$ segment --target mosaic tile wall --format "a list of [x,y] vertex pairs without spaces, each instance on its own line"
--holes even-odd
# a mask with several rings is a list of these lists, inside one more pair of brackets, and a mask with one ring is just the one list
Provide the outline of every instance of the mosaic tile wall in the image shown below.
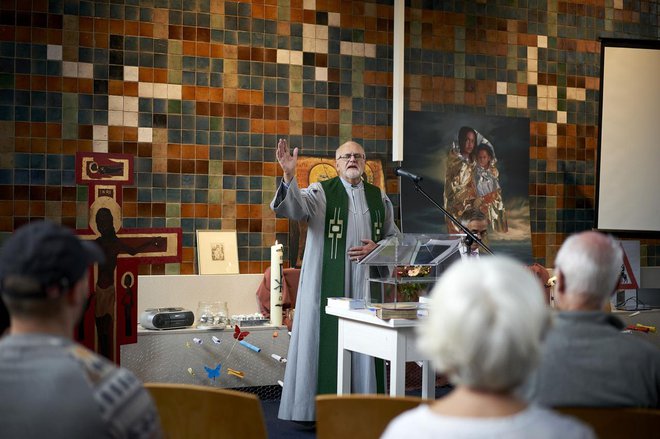
[[[349,137],[361,142],[371,157],[382,158],[387,165],[387,188],[396,205],[398,189],[390,161],[393,3],[385,1],[295,0],[241,2],[198,0],[134,0],[88,1],[56,0],[0,1],[0,240],[29,219],[48,217],[73,227],[87,228],[87,188],[75,185],[74,156],[77,151],[127,153],[135,155],[135,186],[123,189],[123,227],[181,227],[183,231],[183,263],[142,267],[142,273],[195,273],[195,229],[237,229],[241,273],[260,273],[269,265],[269,247],[276,240],[287,243],[288,221],[276,218],[268,207],[280,172],[273,155],[277,137],[286,137],[306,155],[327,155]],[[557,248],[568,233],[592,227],[599,95],[600,37],[659,39],[658,1],[433,1],[411,0],[406,10],[406,108],[411,110],[460,111],[531,118],[530,194],[534,257],[539,262],[551,266]],[[642,265],[660,265],[660,241],[643,240]]]

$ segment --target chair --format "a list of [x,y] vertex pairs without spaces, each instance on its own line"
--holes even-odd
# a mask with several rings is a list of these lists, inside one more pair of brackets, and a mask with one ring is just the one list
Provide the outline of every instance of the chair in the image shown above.
[[258,398],[253,394],[204,386],[183,384],[148,383],[144,385],[153,398],[159,413],[165,436],[170,439],[201,437],[205,439],[218,438],[267,438],[263,412]]
[[557,407],[553,410],[574,417],[591,426],[600,439],[630,438],[634,437],[643,438],[657,437],[660,427],[660,410],[656,409],[630,408],[597,408],[575,407]]
[[390,421],[403,412],[414,408],[428,401],[418,397],[390,397],[386,395],[370,395],[359,394],[355,395],[320,395],[316,397],[316,423],[317,439],[330,439],[354,437],[365,439],[378,439],[385,430]]

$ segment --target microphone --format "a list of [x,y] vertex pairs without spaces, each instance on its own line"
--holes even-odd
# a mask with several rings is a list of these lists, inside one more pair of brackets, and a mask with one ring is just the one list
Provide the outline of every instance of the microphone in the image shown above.
[[395,174],[402,177],[406,177],[416,183],[422,180],[423,178],[421,177],[404,170],[400,167],[395,168]]

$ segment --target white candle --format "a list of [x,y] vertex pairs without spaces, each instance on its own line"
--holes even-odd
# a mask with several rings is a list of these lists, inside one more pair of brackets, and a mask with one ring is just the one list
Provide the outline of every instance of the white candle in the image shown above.
[[282,273],[283,255],[283,245],[276,241],[275,245],[271,246],[271,261],[270,284],[270,321],[273,326],[282,326],[282,305],[283,301],[282,288],[283,277]]

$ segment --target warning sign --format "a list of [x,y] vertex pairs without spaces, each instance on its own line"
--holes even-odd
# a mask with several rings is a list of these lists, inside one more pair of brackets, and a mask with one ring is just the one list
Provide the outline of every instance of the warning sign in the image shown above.
[[[624,290],[635,290],[639,288],[639,285],[637,280],[639,271],[639,256],[636,261],[637,263],[636,271],[632,269],[630,261],[628,257],[628,250],[631,250],[629,245],[622,245],[623,253],[623,263],[621,269],[621,278],[617,289]],[[637,247],[637,255],[639,255],[639,247]],[[639,243],[637,240],[637,246]]]

